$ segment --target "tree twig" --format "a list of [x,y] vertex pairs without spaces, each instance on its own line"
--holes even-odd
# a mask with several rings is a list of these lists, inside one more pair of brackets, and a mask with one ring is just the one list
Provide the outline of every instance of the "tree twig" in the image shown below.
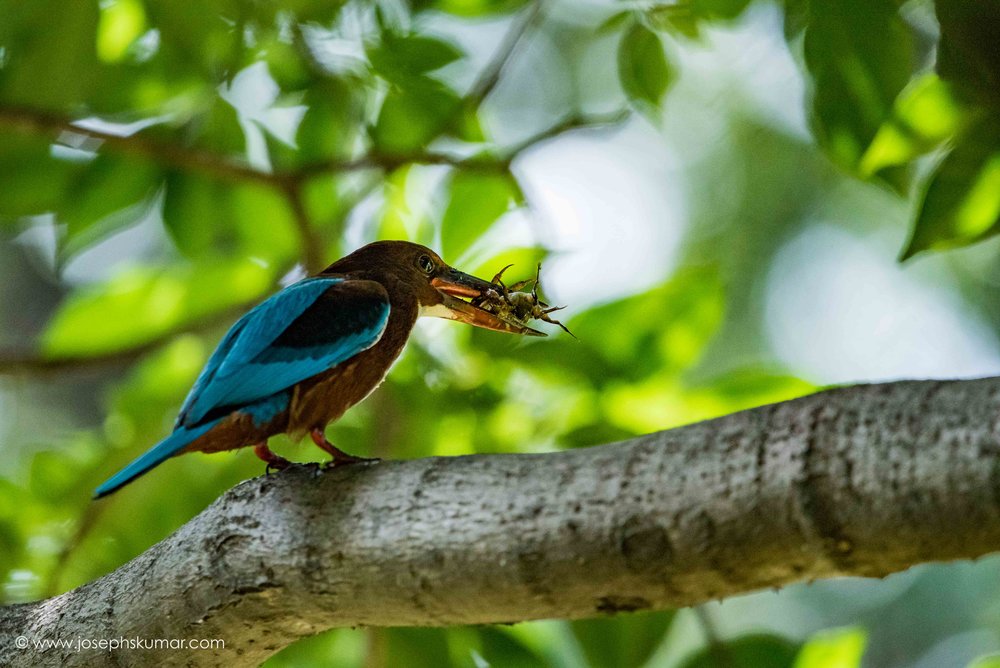
[[303,184],[297,180],[286,183],[284,190],[287,200],[292,212],[302,247],[303,262],[308,273],[313,273],[322,269],[325,265],[325,254],[323,242],[306,209],[303,197]]
[[100,504],[89,504],[84,509],[77,521],[72,535],[60,549],[56,557],[56,561],[46,580],[43,590],[45,596],[53,596],[60,592],[60,585],[66,566],[76,549],[84,540],[96,525],[99,518],[107,506]]
[[[836,575],[881,576],[924,562],[975,558],[998,549],[1000,535],[1000,378],[970,380],[901,382],[843,388],[611,445],[540,455],[488,455],[385,462],[326,471],[300,465],[238,485],[171,536],[107,576],[55,598],[0,609],[0,654],[12,666],[254,665],[299,638],[333,627],[473,624],[545,618],[578,618],[632,610],[687,606],[748,591]],[[31,651],[32,643],[80,638],[221,638],[225,647]],[[141,494],[141,480],[121,494]],[[26,637],[29,650],[17,650],[17,638]],[[169,463],[152,475],[170,475]]]
[[508,164],[516,157],[528,149],[534,146],[574,130],[620,124],[629,118],[631,114],[629,110],[625,109],[605,114],[590,114],[576,113],[568,116],[560,122],[525,139],[508,150],[506,160]]
[[515,18],[512,26],[504,37],[494,56],[484,68],[466,95],[466,100],[474,107],[479,107],[495,88],[499,82],[503,71],[508,65],[517,49],[531,29],[537,27],[544,18],[544,0],[533,0],[525,10],[521,17]]
[[732,653],[722,640],[716,627],[715,621],[704,603],[691,608],[702,629],[709,654],[712,658],[717,668],[745,668],[738,665]]

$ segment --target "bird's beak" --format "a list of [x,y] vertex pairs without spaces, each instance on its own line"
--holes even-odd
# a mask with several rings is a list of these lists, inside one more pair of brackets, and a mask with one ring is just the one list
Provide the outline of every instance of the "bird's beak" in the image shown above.
[[495,287],[491,283],[448,267],[446,271],[431,280],[431,284],[442,294],[442,308],[434,310],[433,315],[462,322],[490,330],[534,336],[546,336],[546,334],[526,326],[500,319],[494,314],[463,301],[460,297],[474,298],[490,294],[496,294]]

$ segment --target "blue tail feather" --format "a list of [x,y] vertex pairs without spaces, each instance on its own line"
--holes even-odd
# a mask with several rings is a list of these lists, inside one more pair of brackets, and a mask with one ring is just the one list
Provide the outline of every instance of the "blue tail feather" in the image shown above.
[[186,446],[204,434],[221,421],[220,418],[192,428],[181,427],[137,458],[116,474],[99,486],[94,493],[95,499],[108,495],[156,466],[180,451]]

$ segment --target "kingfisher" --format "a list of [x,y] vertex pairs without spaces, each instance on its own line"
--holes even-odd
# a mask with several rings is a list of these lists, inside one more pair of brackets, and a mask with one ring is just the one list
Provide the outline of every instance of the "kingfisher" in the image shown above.
[[330,265],[323,271],[284,288],[249,311],[230,328],[208,360],[181,407],[173,432],[96,489],[95,499],[110,494],[174,455],[192,451],[213,452],[249,447],[267,464],[267,470],[287,468],[291,462],[268,449],[268,438],[284,432],[297,441],[307,436],[331,457],[331,466],[366,461],[337,449],[325,436],[325,427],[370,394],[382,382],[395,359],[399,356],[419,316],[442,317],[501,332],[532,335],[542,334],[517,322],[508,322],[462,299],[496,296],[493,284],[450,267],[431,249],[405,241],[378,241],[364,246]]

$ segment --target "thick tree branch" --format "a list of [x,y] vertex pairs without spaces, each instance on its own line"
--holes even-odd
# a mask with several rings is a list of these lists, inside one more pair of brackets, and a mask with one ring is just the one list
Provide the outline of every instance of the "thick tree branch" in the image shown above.
[[[975,558],[1000,547],[1000,378],[978,380],[905,382],[844,388],[606,446],[541,455],[498,455],[394,461],[322,472],[303,466],[240,484],[168,538],[108,576],[52,599],[0,609],[0,654],[14,666],[253,665],[296,639],[331,627],[471,624],[555,617],[576,618],[630,610],[683,606],[761,588],[838,575],[882,576],[922,562]],[[32,642],[94,638],[220,638],[226,647],[212,650],[17,651],[18,635]],[[170,475],[169,465],[155,474]]]

